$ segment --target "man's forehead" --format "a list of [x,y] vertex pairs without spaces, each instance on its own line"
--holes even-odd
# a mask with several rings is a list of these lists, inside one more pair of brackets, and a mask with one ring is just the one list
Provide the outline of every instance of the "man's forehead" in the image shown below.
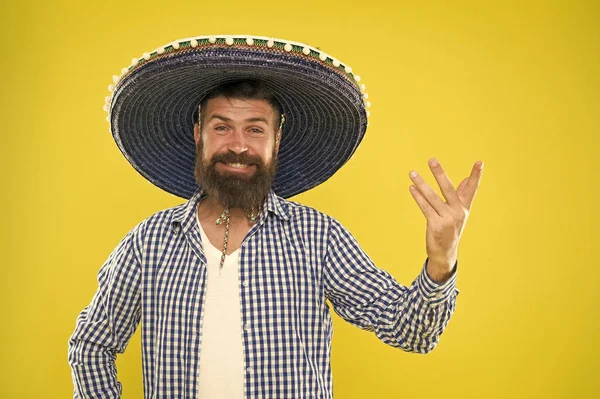
[[217,97],[207,101],[206,108],[206,112],[213,112],[214,110],[234,112],[252,112],[273,113],[274,109],[268,101],[263,99],[249,99],[235,98]]
[[262,122],[274,128],[276,123],[274,119],[275,115],[274,109],[268,101],[261,99],[243,99],[235,98],[217,97],[208,100],[203,113],[205,122],[208,123],[214,120],[218,120],[230,123],[237,122],[253,123]]

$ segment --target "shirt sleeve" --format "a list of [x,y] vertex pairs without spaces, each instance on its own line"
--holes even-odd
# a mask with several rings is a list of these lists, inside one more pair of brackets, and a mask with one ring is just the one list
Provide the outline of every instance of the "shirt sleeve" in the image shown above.
[[421,353],[428,353],[436,346],[455,309],[457,296],[460,291],[456,288],[457,262],[450,278],[441,285],[431,279],[426,270],[427,260],[416,278],[409,287],[400,284],[386,271],[378,268],[359,246],[355,238],[335,219],[331,220],[324,266],[324,283],[325,295],[330,301],[336,314],[348,322],[362,329],[373,332],[384,343],[408,352]]
[[97,274],[98,286],[90,304],[83,309],[77,317],[75,330],[68,341],[68,357],[74,388],[73,398],[120,398],[122,391],[121,383],[117,379],[117,372],[115,362],[117,353],[123,353],[140,320],[140,264],[134,250],[133,229],[127,234],[109,256]]

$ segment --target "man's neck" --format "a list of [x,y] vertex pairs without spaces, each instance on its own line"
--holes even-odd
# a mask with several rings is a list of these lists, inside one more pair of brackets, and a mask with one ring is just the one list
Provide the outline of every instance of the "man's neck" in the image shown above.
[[[221,217],[225,208],[208,197],[202,200],[198,207],[198,216],[202,229],[213,246],[221,250],[225,246],[224,241],[225,233],[227,238],[227,253],[230,254],[239,248],[242,244],[245,238],[256,222],[249,219],[242,208],[230,208],[229,218],[222,221],[226,223],[216,223],[217,219]],[[228,230],[224,230],[227,225]]]
[[[222,205],[213,200],[209,197],[208,197],[201,201],[198,207],[198,215],[200,220],[215,220],[220,217],[223,213],[225,209]],[[229,211],[231,221],[250,220],[242,208],[230,208]]]

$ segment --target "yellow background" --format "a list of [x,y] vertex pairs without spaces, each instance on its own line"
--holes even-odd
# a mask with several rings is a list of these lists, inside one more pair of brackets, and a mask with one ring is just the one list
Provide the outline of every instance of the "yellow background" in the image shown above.
[[[334,317],[333,369],[335,398],[591,398],[600,395],[597,377],[600,370],[599,324],[598,167],[600,112],[600,15],[597,1],[434,2],[268,1],[80,1],[3,2],[1,12],[2,45],[1,149],[3,225],[0,290],[2,308],[0,391],[1,398],[70,398],[72,387],[67,359],[67,341],[74,328],[76,316],[90,301],[96,286],[96,272],[118,242],[135,224],[155,212],[184,202],[147,183],[127,162],[110,136],[103,106],[112,76],[141,54],[178,38],[207,34],[248,33],[305,42],[338,57],[364,79],[372,104],[369,132],[354,157],[335,176],[322,185],[294,199],[338,218],[356,237],[373,260],[407,286],[416,277],[425,258],[425,219],[409,192],[409,170],[416,169],[440,193],[426,162],[436,156],[457,185],[477,160],[485,160],[482,182],[459,248],[459,294],[456,312],[436,349],[428,355],[409,354],[382,344],[375,336]],[[140,338],[137,333],[117,363],[126,398],[142,397]]]

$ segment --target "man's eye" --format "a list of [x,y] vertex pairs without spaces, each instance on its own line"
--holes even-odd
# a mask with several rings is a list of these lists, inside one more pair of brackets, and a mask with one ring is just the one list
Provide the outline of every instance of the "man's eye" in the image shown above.
[[250,131],[253,133],[262,133],[262,130],[257,128],[252,128]]
[[228,129],[225,127],[227,126],[218,126],[214,129],[220,131]]

